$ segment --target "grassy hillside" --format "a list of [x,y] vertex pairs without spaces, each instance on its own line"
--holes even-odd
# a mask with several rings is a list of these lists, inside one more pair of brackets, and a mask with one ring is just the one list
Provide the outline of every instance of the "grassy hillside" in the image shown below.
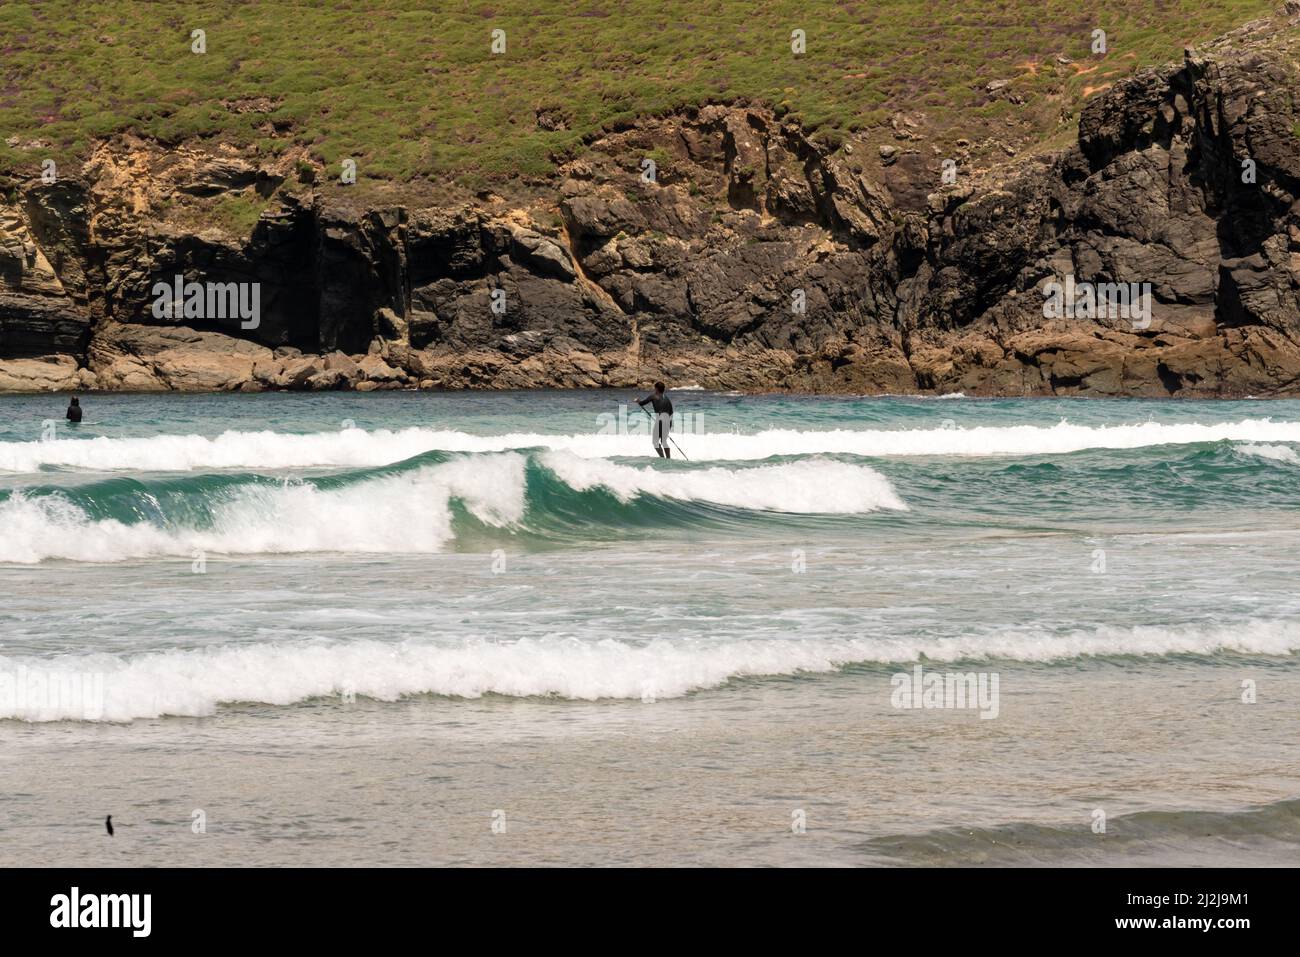
[[[1110,0],[1085,5],[1073,0],[769,0],[760,6],[749,0],[567,0],[563,3],[509,0],[431,5],[410,0],[306,0],[266,2],[75,0],[9,1],[0,6],[0,169],[37,173],[43,157],[75,163],[96,139],[128,130],[171,143],[200,138],[231,142],[268,156],[304,146],[313,161],[334,168],[345,157],[357,158],[361,180],[455,180],[470,185],[517,174],[546,175],[556,160],[580,152],[583,138],[614,122],[687,104],[744,98],[791,112],[834,144],[851,131],[884,131],[896,110],[922,115],[927,144],[961,136],[975,142],[993,134],[1018,145],[1053,138],[1070,125],[1083,98],[1138,67],[1179,57],[1183,48],[1273,9],[1273,0]],[[1110,52],[1102,58],[1088,52],[1094,28],[1106,30]],[[807,32],[807,54],[793,55],[789,35],[796,27]],[[193,29],[206,30],[207,53],[190,52]],[[506,30],[506,53],[490,53],[493,29]],[[988,82],[1011,81],[1001,96],[989,97]],[[565,13],[529,13],[542,5]]]

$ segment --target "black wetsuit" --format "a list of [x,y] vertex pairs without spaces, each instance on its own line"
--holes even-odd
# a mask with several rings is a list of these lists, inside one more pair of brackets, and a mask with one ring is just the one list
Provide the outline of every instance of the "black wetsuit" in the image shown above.
[[660,395],[654,394],[637,402],[643,409],[649,402],[654,410],[654,421],[652,429],[652,442],[659,457],[671,458],[671,448],[669,442],[673,411],[673,404],[666,394]]
[[73,404],[68,407],[66,415],[66,419],[73,423],[78,423],[82,421],[82,408],[77,404]]

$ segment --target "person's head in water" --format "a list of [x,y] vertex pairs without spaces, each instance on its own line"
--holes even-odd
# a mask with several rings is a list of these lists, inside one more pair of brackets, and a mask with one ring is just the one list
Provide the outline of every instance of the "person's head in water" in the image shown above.
[[71,398],[71,406],[79,406],[79,398],[75,396]]
[[665,391],[665,386],[662,381],[658,381],[654,383],[654,390],[657,395],[663,395]]

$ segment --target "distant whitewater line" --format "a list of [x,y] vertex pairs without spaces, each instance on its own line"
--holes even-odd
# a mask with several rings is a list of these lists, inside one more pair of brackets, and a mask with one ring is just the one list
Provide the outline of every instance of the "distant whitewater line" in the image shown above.
[[[194,487],[161,500],[149,486],[137,485],[135,492],[111,492],[130,501],[128,520],[92,516],[90,503],[73,497],[93,495],[95,488],[32,494],[17,490],[0,499],[0,562],[35,563],[50,559],[110,562],[203,554],[376,553],[437,553],[454,537],[452,503],[459,503],[480,522],[495,527],[521,526],[533,510],[546,511],[547,502],[529,498],[527,455],[509,452],[461,457],[395,474],[374,476],[341,484],[258,480],[208,488],[193,480]],[[733,469],[714,467],[672,474],[559,452],[540,453],[536,463],[572,494],[602,491],[624,504],[647,498],[760,511],[813,514],[859,514],[908,508],[885,478],[869,467],[818,459]]]
[[[777,639],[685,644],[661,640],[639,645],[611,639],[590,641],[561,637],[503,642],[475,641],[448,646],[412,640],[391,643],[372,640],[226,646],[201,650],[171,650],[124,657],[106,654],[63,656],[52,659],[0,657],[0,719],[125,721],[166,715],[197,716],[213,714],[221,704],[248,702],[285,706],[310,699],[348,694],[384,701],[422,693],[473,699],[489,694],[523,697],[551,696],[574,700],[671,698],[718,687],[735,678],[830,673],[851,664],[915,662],[922,654],[932,661],[1001,660],[1042,663],[1089,657],[1235,653],[1281,656],[1300,651],[1300,626],[1292,622],[1254,619],[1237,625],[1206,628],[1105,627],[1059,635],[1033,630],[973,634],[959,638]],[[65,697],[29,690],[62,686],[77,689]],[[87,688],[96,695],[95,706],[87,710]],[[879,694],[888,697],[890,684],[882,679]]]
[[[213,438],[195,435],[166,435],[138,438],[105,438],[0,443],[0,471],[26,473],[48,466],[91,470],[178,471],[225,469],[282,469],[312,467],[368,467],[394,463],[428,451],[493,452],[529,449],[561,450],[586,458],[653,456],[647,437],[637,435],[512,433],[493,437],[415,427],[398,430],[358,430],[305,434],[229,431]],[[1089,449],[1120,449],[1225,441],[1268,444],[1300,442],[1300,422],[1275,422],[1269,419],[1245,419],[1234,423],[1206,424],[1147,423],[1110,426],[1086,426],[1062,422],[1053,426],[992,426],[878,430],[771,430],[750,434],[728,433],[675,435],[684,453],[693,461],[744,461],[779,456],[846,454],[866,456],[1007,456],[1063,454]]]

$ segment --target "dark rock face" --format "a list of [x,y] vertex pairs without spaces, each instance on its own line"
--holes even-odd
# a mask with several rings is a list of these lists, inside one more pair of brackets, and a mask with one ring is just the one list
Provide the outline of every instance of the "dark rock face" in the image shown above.
[[7,357],[18,358],[42,356],[49,354],[83,354],[89,337],[90,324],[83,316],[79,316],[70,303],[41,296],[32,296],[0,290],[0,349]]
[[[913,367],[932,376],[935,387],[1014,392],[1017,381],[1032,391],[1116,394],[1226,394],[1295,392],[1297,385],[1297,271],[1295,163],[1300,154],[1289,93],[1297,79],[1288,60],[1266,46],[1271,26],[1257,23],[1227,38],[1206,55],[1189,52],[1182,66],[1144,72],[1103,94],[1081,118],[1078,147],[1038,171],[1032,171],[941,216],[939,251],[926,259],[959,267],[919,273],[904,297],[923,281],[926,290],[916,301]],[[1066,274],[1088,283],[1151,283],[1152,303],[1149,327],[1105,317],[1064,326],[1042,317],[1043,282]],[[967,338],[980,333],[999,349],[935,350],[925,318],[943,307]]]
[[[710,106],[612,131],[559,171],[550,197],[513,202],[495,197],[447,206],[354,208],[342,196],[289,187],[288,169],[129,142],[104,145],[78,179],[19,188],[20,202],[0,209],[0,388],[60,387],[216,389],[578,386],[629,385],[657,377],[721,388],[863,392],[962,391],[972,394],[1219,395],[1300,392],[1300,125],[1293,102],[1300,26],[1284,13],[1244,28],[1166,68],[1143,71],[1100,94],[1083,113],[1075,147],[942,184],[939,157],[893,146],[828,151],[763,108]],[[252,328],[236,317],[156,318],[153,287],[179,275],[188,283],[258,283],[261,315]],[[270,198],[252,233],[202,227],[167,213],[168,194],[205,202],[230,196]],[[1071,288],[1150,290],[1149,310],[1051,313],[1045,296],[1067,278]]]
[[23,358],[50,354],[83,355],[90,337],[91,323],[85,309],[88,283],[85,273],[86,213],[79,191],[66,187],[38,187],[26,194],[26,210],[0,207],[0,357]]

